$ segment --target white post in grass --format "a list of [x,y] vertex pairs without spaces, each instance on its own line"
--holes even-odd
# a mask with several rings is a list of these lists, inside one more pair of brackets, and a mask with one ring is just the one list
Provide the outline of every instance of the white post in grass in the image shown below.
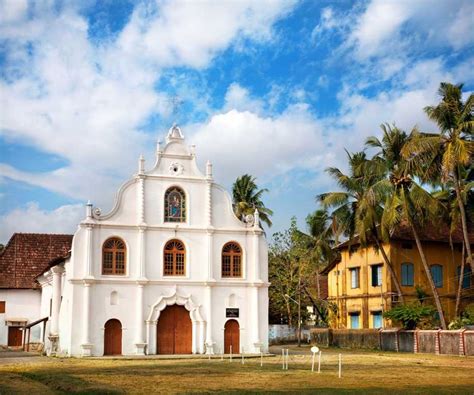
[[285,370],[285,352],[283,348],[282,349],[282,370]]
[[262,368],[263,364],[263,352],[260,353],[261,355],[260,365]]
[[286,349],[286,370],[288,370],[289,354],[289,349]]
[[318,361],[318,373],[320,373],[321,361],[321,351],[319,352]]
[[339,355],[339,378],[341,378],[342,370],[342,358],[340,353]]
[[315,358],[316,353],[320,352],[318,347],[317,346],[313,346],[312,348],[311,346],[312,358],[312,366],[311,371],[314,372]]

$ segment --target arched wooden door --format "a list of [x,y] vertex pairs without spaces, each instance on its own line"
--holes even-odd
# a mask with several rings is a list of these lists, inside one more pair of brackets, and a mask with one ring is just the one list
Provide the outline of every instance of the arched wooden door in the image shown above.
[[122,326],[120,321],[116,319],[111,319],[106,322],[105,326],[104,337],[104,355],[122,355]]
[[230,346],[232,346],[232,354],[236,354],[240,353],[240,329],[239,324],[236,320],[232,319],[226,322],[224,332],[224,354],[230,354]]
[[177,305],[173,305],[165,308],[160,314],[157,326],[157,354],[192,354],[192,323],[189,312],[185,307]]

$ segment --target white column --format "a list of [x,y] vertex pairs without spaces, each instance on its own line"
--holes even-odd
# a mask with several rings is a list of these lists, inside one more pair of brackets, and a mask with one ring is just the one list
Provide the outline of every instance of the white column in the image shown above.
[[64,272],[64,268],[61,266],[55,266],[51,269],[52,273],[52,309],[51,316],[50,335],[59,335],[59,317],[61,300],[62,284],[62,276]]
[[205,289],[205,296],[206,300],[205,300],[207,316],[206,333],[206,354],[213,354],[213,348],[214,344],[212,338],[212,287],[208,284]]
[[90,292],[91,284],[85,281],[83,287],[83,315],[82,319],[83,329],[82,327],[83,334],[81,347],[83,356],[91,356],[92,345],[90,342],[90,326],[89,322],[90,318]]
[[199,334],[198,349],[198,353],[200,354],[204,354],[205,336],[205,322],[203,321],[199,321]]
[[192,324],[192,354],[196,354],[197,352],[198,346],[197,348],[198,340],[198,323],[197,321],[193,321]]

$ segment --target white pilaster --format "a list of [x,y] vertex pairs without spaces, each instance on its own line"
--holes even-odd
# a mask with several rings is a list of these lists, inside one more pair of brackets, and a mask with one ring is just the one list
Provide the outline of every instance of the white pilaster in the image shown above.
[[198,324],[199,334],[198,349],[198,353],[200,354],[204,354],[205,350],[204,351],[205,339],[205,322],[203,321],[199,321]]
[[87,222],[86,227],[86,240],[85,245],[86,267],[86,273],[85,278],[93,278],[93,224]]
[[138,277],[140,281],[146,280],[146,227],[142,225],[143,226],[139,226],[138,239],[138,247],[137,251],[138,255],[138,261],[139,265],[138,270]]
[[206,316],[207,317],[206,334],[206,354],[212,354],[215,352],[213,351],[214,343],[212,337],[212,287],[208,284],[205,289]]
[[259,287],[255,286],[251,288],[251,310],[250,314],[251,314],[252,341],[254,348],[254,353],[259,353],[261,347],[259,318],[260,320],[259,311]]
[[146,344],[144,340],[144,327],[145,323],[144,318],[144,306],[143,302],[144,298],[144,284],[138,283],[137,289],[136,310],[136,332],[135,337],[136,355],[145,355],[145,348]]
[[90,316],[90,291],[91,285],[88,281],[84,281],[83,288],[83,315],[82,319],[83,329],[83,337],[81,346],[82,352],[82,356],[90,356],[92,353],[92,345],[90,342],[90,322],[89,324]]

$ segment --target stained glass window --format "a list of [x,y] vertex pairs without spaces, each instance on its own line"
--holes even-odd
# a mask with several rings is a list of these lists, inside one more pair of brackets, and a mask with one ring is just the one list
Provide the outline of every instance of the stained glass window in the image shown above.
[[222,255],[222,277],[241,277],[241,272],[242,252],[240,246],[234,242],[230,242],[223,246]]
[[175,276],[181,276],[185,275],[185,249],[184,244],[180,241],[175,239],[170,241],[165,245],[164,254],[164,275]]
[[164,201],[165,209],[165,222],[186,222],[186,201],[184,192],[180,188],[176,187],[171,187],[166,191],[165,196],[165,203]]
[[103,243],[102,260],[102,274],[107,275],[121,275],[125,274],[126,262],[126,248],[125,244],[121,239],[117,238],[110,238]]

